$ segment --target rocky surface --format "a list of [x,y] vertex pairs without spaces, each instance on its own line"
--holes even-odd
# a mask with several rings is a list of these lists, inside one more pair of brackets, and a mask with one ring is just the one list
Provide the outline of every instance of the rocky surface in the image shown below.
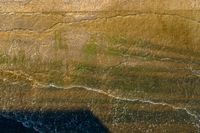
[[[200,37],[200,22],[199,1],[191,0],[174,1],[170,0],[161,1],[147,0],[148,1],[136,0],[86,0],[82,1],[74,0],[0,0],[0,102],[1,116],[21,123],[26,127],[32,128],[37,132],[99,132],[95,130],[97,129],[101,132],[132,133],[198,133],[200,130],[200,57]],[[78,116],[82,119],[81,125],[75,122]],[[64,118],[69,119],[69,121],[63,120]],[[92,126],[89,124],[97,122]]]

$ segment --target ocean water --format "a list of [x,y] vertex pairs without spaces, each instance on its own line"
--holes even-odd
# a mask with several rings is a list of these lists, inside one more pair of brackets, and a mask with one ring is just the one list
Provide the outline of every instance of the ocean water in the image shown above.
[[108,133],[109,131],[97,117],[93,115],[93,113],[88,110],[71,110],[69,111],[48,111],[42,112],[44,111],[36,112],[19,111],[9,112],[1,112],[0,121],[0,133],[38,133],[36,132],[43,133]]

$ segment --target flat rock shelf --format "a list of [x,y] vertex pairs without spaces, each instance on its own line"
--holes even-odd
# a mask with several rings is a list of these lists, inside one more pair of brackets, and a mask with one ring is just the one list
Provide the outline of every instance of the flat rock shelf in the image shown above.
[[33,133],[37,132],[44,133],[200,133],[200,10],[200,2],[189,0],[176,1],[168,0],[163,1],[159,0],[155,1],[151,0],[144,1],[140,0],[59,0],[4,0],[0,2],[0,133]]

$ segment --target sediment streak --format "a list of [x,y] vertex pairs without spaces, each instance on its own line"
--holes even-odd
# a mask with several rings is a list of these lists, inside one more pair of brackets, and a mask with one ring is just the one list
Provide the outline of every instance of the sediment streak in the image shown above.
[[[190,117],[195,118],[193,119],[198,122],[196,122],[196,126],[200,131],[200,122],[199,115],[195,114],[185,107],[181,107],[173,105],[168,103],[162,102],[156,102],[151,100],[145,99],[135,99],[122,97],[114,95],[113,94],[100,89],[87,87],[87,86],[80,85],[76,85],[64,86],[60,86],[53,84],[49,84],[41,83],[36,80],[31,76],[26,73],[25,73],[21,71],[11,71],[7,70],[6,72],[4,69],[3,73],[4,72],[15,75],[16,77],[20,76],[24,78],[28,81],[32,82],[32,85],[35,87],[48,88],[52,87],[53,88],[59,89],[68,90],[75,88],[80,88],[85,90],[90,91],[97,93],[102,94],[106,96],[110,97],[117,100],[128,102],[137,102],[150,104],[155,105],[166,106],[171,108],[175,110],[181,110],[186,112]],[[3,81],[6,81],[4,78]],[[16,82],[13,83],[16,84]]]

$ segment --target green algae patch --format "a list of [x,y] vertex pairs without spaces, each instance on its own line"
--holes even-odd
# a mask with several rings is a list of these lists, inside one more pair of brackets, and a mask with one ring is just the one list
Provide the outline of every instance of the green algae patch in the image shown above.
[[107,48],[107,53],[108,55],[119,56],[123,56],[123,51],[116,49],[115,49],[111,47]]
[[62,38],[62,31],[60,30],[58,30],[54,32],[55,38],[55,49],[58,49],[56,50],[60,49],[60,50],[64,49],[64,50],[68,49],[68,45],[66,43]]
[[88,55],[96,55],[97,54],[98,46],[97,42],[93,41],[91,41],[87,43],[84,48],[84,53]]
[[57,31],[55,31],[55,42],[56,48],[60,48],[61,46],[61,32]]
[[85,64],[79,64],[76,69],[78,73],[93,73],[97,70],[96,69],[94,66]]
[[11,58],[7,55],[2,53],[0,53],[0,64],[4,64],[8,63],[8,62],[10,59]]

